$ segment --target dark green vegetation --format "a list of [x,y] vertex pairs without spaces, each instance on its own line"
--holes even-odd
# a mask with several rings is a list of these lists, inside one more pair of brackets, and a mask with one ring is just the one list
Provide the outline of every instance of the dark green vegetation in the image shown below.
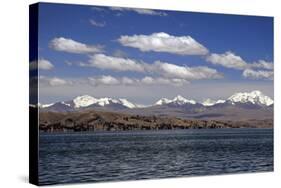
[[90,111],[74,112],[39,112],[39,127],[40,131],[48,132],[75,131],[107,131],[140,130],[154,130],[177,129],[190,129],[213,128],[273,128],[273,120],[271,119],[257,120],[253,119],[237,121],[229,120],[213,120],[209,119],[205,120],[201,119],[185,119],[174,117],[167,117],[169,116],[162,117],[153,115],[149,116],[145,116],[121,113],[113,112],[109,112],[89,110]]

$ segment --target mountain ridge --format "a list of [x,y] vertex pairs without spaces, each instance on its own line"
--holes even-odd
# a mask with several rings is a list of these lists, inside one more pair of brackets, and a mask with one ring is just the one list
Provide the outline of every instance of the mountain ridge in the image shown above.
[[198,102],[192,99],[188,99],[178,95],[172,99],[162,98],[151,105],[147,106],[139,105],[135,104],[124,98],[115,99],[108,97],[96,98],[89,95],[82,95],[78,96],[71,100],[67,101],[62,101],[54,103],[48,104],[39,104],[39,108],[52,111],[52,110],[56,111],[58,108],[61,109],[65,108],[66,111],[72,111],[84,109],[87,109],[91,107],[104,107],[104,108],[112,106],[131,109],[138,108],[149,108],[155,106],[166,106],[164,105],[172,106],[176,106],[180,107],[187,106],[208,107],[217,106],[215,105],[223,104],[257,106],[267,107],[273,105],[274,103],[272,99],[261,92],[257,90],[250,92],[238,92],[232,95],[226,99],[213,100],[209,98],[202,102]]

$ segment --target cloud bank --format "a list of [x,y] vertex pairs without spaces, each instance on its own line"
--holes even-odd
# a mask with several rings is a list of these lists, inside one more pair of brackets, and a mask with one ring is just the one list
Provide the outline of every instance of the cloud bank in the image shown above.
[[202,66],[194,67],[182,66],[160,61],[155,61],[154,63],[150,64],[143,62],[137,61],[133,59],[125,58],[118,57],[108,56],[104,54],[95,54],[90,57],[89,63],[85,64],[79,64],[82,66],[86,66],[95,67],[101,69],[106,69],[116,71],[130,71],[143,73],[147,74],[160,75],[167,78],[183,79],[189,81],[189,80],[212,79],[218,79],[223,78],[223,75],[216,70],[208,67]]
[[181,86],[185,84],[189,84],[189,82],[183,79],[168,78],[160,77],[153,77],[147,76],[140,78],[132,78],[124,76],[125,77],[114,77],[110,75],[100,75],[102,76],[97,76],[85,78],[68,79],[56,77],[39,76],[39,83],[41,87],[46,87],[67,86],[72,86],[91,85],[96,87],[101,86],[122,86],[120,85],[127,86],[131,86],[152,85],[162,85]]

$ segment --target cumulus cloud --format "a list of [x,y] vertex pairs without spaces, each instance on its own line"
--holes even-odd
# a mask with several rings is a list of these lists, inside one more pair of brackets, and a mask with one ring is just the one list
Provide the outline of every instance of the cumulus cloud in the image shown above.
[[124,58],[128,56],[127,53],[121,50],[117,49],[116,51],[115,49],[112,55],[116,57],[120,57]]
[[213,53],[206,57],[206,60],[211,63],[215,65],[220,65],[225,67],[230,68],[241,70],[250,69],[262,69],[273,70],[274,67],[273,62],[269,62],[262,60],[257,61],[259,62],[249,63],[247,62],[237,55],[232,52],[229,51],[222,54],[219,54]]
[[67,53],[85,54],[102,52],[102,46],[98,45],[87,45],[83,43],[67,38],[61,37],[57,38],[55,38],[50,42],[49,46],[53,49],[58,51],[69,52]]
[[222,54],[219,54],[213,53],[206,57],[206,60],[211,63],[216,65],[220,65],[225,67],[230,68],[242,70],[246,68],[247,67],[247,63],[239,56],[235,54],[232,52],[229,51]]
[[59,86],[68,85],[72,85],[72,82],[70,80],[66,80],[61,78],[56,77],[52,77],[40,76],[39,79],[39,84],[42,86]]
[[121,82],[117,79],[111,76],[100,76],[102,77],[95,78],[89,77],[89,80],[92,85],[119,85],[120,83]]
[[56,77],[52,78],[49,80],[49,82],[51,86],[55,86],[66,85],[67,83],[68,82],[64,80]]
[[136,83],[136,80],[131,78],[125,77],[124,76],[121,80],[121,84],[122,83],[125,85],[132,85]]
[[260,79],[269,80],[273,80],[274,74],[274,72],[272,71],[255,70],[249,69],[245,69],[243,72],[243,77],[256,80]]
[[155,78],[148,76],[145,77],[140,80],[140,83],[150,85],[154,84],[161,85],[169,85],[180,86],[184,84],[188,84],[189,82],[187,80],[181,79],[172,78],[172,79],[160,77]]
[[132,59],[117,57],[109,56],[102,54],[97,54],[90,56],[89,64],[80,64],[83,66],[89,66],[96,67],[102,69],[108,69],[118,71],[126,71],[145,72],[144,67],[142,63]]
[[264,69],[273,70],[274,67],[273,62],[269,62],[262,60],[257,61],[259,62],[255,62],[249,65],[249,67],[255,68],[259,68]]
[[208,67],[202,66],[194,67],[182,66],[160,61],[156,61],[152,64],[147,64],[149,63],[142,62],[127,58],[115,57],[109,56],[102,54],[96,54],[90,57],[89,63],[79,64],[82,66],[86,66],[95,67],[101,69],[105,69],[117,71],[130,71],[143,73],[153,75],[160,75],[163,77],[169,78],[189,80],[210,79],[218,79],[224,76],[216,70]]
[[105,27],[106,26],[106,22],[100,22],[93,20],[95,19],[90,19],[89,21],[91,25],[95,26],[96,27]]
[[180,86],[184,84],[188,84],[189,82],[183,79],[172,79],[160,77],[154,77],[146,76],[142,78],[138,78],[120,77],[115,77],[108,75],[102,75],[104,76],[94,77],[89,77],[88,79],[90,84],[95,86],[104,85],[126,85],[130,86],[143,85],[167,85]]
[[175,78],[179,78],[187,80],[191,80],[208,79],[218,79],[223,77],[223,75],[216,70],[208,67],[203,66],[195,67],[181,66],[165,62],[157,61],[156,61],[153,66],[156,73],[158,73],[166,77]]
[[173,54],[184,55],[205,55],[208,53],[208,49],[191,37],[189,36],[175,36],[162,32],[158,33],[154,33],[150,35],[131,35],[133,36],[124,35],[119,38],[118,41],[120,43],[124,46],[136,48],[144,52],[152,51],[157,52],[164,52]]
[[135,8],[131,8],[115,7],[110,7],[111,10],[118,11],[131,11],[135,12],[139,14],[145,15],[158,16],[167,16],[167,14],[165,12],[153,10],[151,9],[147,9]]
[[37,60],[39,61],[32,61],[30,64],[30,70],[40,69],[41,70],[50,70],[54,68],[54,65],[49,61],[43,58],[39,59]]

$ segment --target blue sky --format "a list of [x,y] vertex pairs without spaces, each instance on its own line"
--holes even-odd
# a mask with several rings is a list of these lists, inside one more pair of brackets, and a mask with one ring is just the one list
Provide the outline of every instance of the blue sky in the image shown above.
[[[192,98],[197,100],[225,98],[234,92],[258,89],[273,98],[273,18],[269,17],[247,16],[154,10],[117,8],[56,4],[41,3],[39,9],[39,64],[42,63],[39,73],[42,78],[40,82],[40,102],[47,103],[62,100],[67,100],[78,95],[87,94],[97,97],[112,97],[116,98],[123,97],[137,103],[148,104],[162,97],[172,97],[179,94],[187,98]],[[205,92],[207,88],[212,88],[210,92]],[[130,81],[125,83],[124,78]],[[147,77],[151,79],[143,79]]]

